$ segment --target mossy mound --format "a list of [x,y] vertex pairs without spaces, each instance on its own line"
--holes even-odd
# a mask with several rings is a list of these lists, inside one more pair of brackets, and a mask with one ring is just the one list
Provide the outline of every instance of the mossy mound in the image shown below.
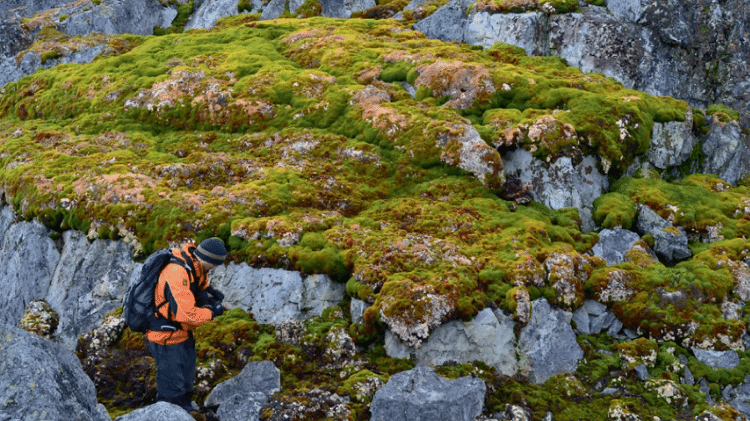
[[[215,29],[151,37],[120,37],[121,47],[87,65],[70,64],[37,73],[7,86],[0,95],[2,179],[7,199],[27,218],[39,217],[56,230],[76,228],[98,237],[123,238],[141,246],[143,255],[169,243],[218,235],[228,242],[235,260],[329,275],[343,282],[353,276],[358,286],[356,296],[369,300],[393,323],[435,325],[456,317],[469,318],[491,302],[513,307],[504,295],[512,285],[537,287],[541,293],[574,308],[584,296],[558,300],[544,276],[543,262],[550,253],[579,254],[595,243],[595,235],[582,235],[576,217],[566,210],[552,212],[537,205],[516,209],[494,195],[504,187],[503,164],[495,147],[524,147],[546,162],[560,156],[600,155],[604,172],[625,169],[635,155],[646,150],[653,122],[684,119],[686,103],[629,90],[602,75],[583,74],[556,58],[526,57],[522,50],[499,43],[489,50],[432,40],[396,21],[313,19],[258,21],[252,15],[224,18]],[[406,305],[416,293],[432,296],[419,306]],[[47,42],[69,40],[48,28]],[[499,275],[478,280],[484,271],[509,274],[510,282]],[[373,330],[379,317],[367,317],[367,330]],[[405,88],[410,83],[417,89],[413,98]],[[299,240],[316,235],[314,245]]]

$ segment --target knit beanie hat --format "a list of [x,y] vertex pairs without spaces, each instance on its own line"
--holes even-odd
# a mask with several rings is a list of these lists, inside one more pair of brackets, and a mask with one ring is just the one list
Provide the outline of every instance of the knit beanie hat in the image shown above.
[[223,264],[226,257],[227,253],[224,243],[221,239],[214,237],[202,241],[196,249],[194,253],[199,259],[217,266]]

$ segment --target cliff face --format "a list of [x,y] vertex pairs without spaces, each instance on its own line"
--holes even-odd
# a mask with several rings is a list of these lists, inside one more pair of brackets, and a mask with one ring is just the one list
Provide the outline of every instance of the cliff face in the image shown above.
[[[116,307],[141,258],[159,247],[218,235],[226,241],[233,261],[214,275],[234,310],[220,323],[208,324],[199,334],[201,396],[252,359],[270,359],[282,370],[282,391],[267,404],[278,417],[310,390],[326,385],[331,403],[421,362],[440,366],[441,375],[479,375],[488,386],[485,416],[512,404],[560,419],[604,418],[628,408],[678,419],[672,399],[688,412],[738,413],[747,394],[744,375],[750,248],[750,151],[745,130],[743,2],[684,6],[665,2],[610,2],[607,7],[569,1],[426,2],[354,3],[205,2],[172,5],[103,1],[99,4],[80,2],[49,9],[5,9],[4,60],[8,81],[29,74],[0,88],[0,174],[5,202],[3,252],[13,263],[1,279],[18,292],[0,299],[5,323],[17,323],[26,302],[44,298],[59,315],[58,339],[72,350],[79,335],[90,333],[77,347],[85,368],[107,405],[121,412],[148,403],[139,389],[113,380],[131,370],[143,378],[150,369],[140,340],[116,323]],[[367,418],[372,392],[348,403],[351,417]],[[24,284],[20,273],[37,273],[37,282]]]

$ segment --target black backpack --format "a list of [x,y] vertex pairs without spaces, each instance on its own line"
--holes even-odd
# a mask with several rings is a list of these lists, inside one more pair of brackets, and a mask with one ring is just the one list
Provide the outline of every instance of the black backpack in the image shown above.
[[[173,331],[180,328],[180,324],[160,316],[155,315],[158,309],[154,302],[155,289],[161,271],[170,263],[177,263],[184,267],[190,276],[195,280],[195,270],[184,261],[174,256],[169,249],[164,248],[156,251],[147,258],[142,268],[137,282],[129,286],[123,301],[123,311],[122,316],[129,328],[135,332],[146,332],[146,330]],[[166,304],[166,301],[159,306]]]

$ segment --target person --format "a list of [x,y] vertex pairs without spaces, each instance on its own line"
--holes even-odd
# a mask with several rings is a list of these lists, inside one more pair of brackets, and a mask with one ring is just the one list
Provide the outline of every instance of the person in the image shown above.
[[158,314],[172,322],[171,326],[162,326],[162,330],[146,330],[147,347],[156,362],[157,401],[164,401],[181,406],[188,412],[197,411],[198,407],[192,401],[194,374],[196,363],[196,353],[193,332],[197,327],[223,314],[222,294],[210,286],[208,272],[218,266],[224,263],[227,253],[224,243],[220,238],[210,238],[201,242],[197,247],[192,243],[186,243],[180,248],[172,248],[172,254],[183,261],[194,270],[189,270],[179,263],[170,263],[161,271],[154,293]]

